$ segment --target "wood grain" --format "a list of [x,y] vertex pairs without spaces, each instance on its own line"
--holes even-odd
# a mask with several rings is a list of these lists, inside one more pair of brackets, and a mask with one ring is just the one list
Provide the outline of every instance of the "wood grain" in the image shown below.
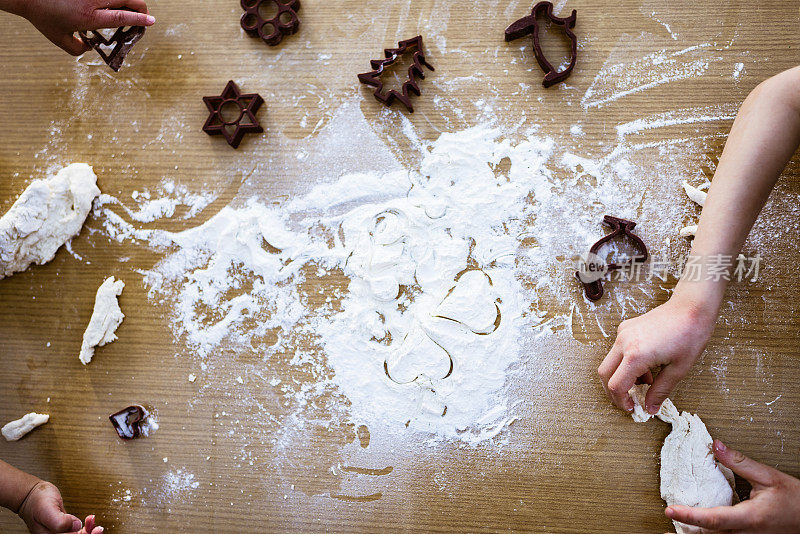
[[[107,71],[91,53],[77,61],[54,48],[25,21],[2,13],[0,22],[0,212],[5,210],[30,181],[54,167],[81,160],[93,164],[103,191],[123,199],[168,178],[195,190],[214,189],[220,196],[191,226],[248,191],[276,203],[315,178],[297,157],[296,147],[314,140],[341,102],[356,100],[366,116],[376,116],[374,130],[404,159],[403,120],[410,119],[423,139],[476,124],[481,116],[469,104],[483,98],[491,100],[499,125],[537,124],[548,136],[566,136],[571,124],[583,123],[587,153],[614,145],[617,124],[677,108],[737,105],[758,82],[795,64],[799,12],[782,1],[748,2],[623,0],[619,2],[569,1],[563,9],[578,9],[579,60],[567,88],[541,89],[530,51],[502,43],[503,28],[531,9],[525,2],[303,0],[301,31],[274,49],[246,36],[239,27],[238,1],[206,0],[191,5],[152,1],[150,7],[157,20],[117,75]],[[160,257],[146,248],[113,242],[96,232],[99,222],[93,218],[72,246],[83,262],[61,249],[54,261],[0,281],[0,423],[34,410],[51,413],[51,422],[18,443],[0,443],[0,458],[58,484],[70,513],[97,514],[110,533],[316,531],[496,532],[505,530],[554,533],[663,532],[669,528],[658,491],[658,450],[667,430],[662,424],[635,425],[608,405],[594,372],[613,340],[576,331],[577,339],[560,347],[564,370],[548,392],[527,391],[529,416],[514,422],[511,442],[505,449],[394,445],[375,435],[370,446],[360,450],[352,425],[309,433],[307,442],[293,445],[290,465],[276,463],[274,445],[246,425],[234,425],[220,413],[236,405],[220,390],[208,389],[195,404],[201,384],[190,384],[185,377],[196,368],[170,330],[168,305],[149,300],[138,271],[150,268]],[[781,194],[797,194],[800,178],[796,161],[788,169],[765,224],[788,229],[764,252],[773,266],[770,280],[732,287],[727,308],[706,354],[673,397],[677,405],[700,413],[714,434],[759,460],[796,475],[800,474],[800,381],[797,249],[798,210],[781,204]],[[675,52],[706,42],[709,68],[702,74],[644,89],[587,110],[579,102],[605,65],[663,50]],[[437,72],[425,81],[413,115],[382,109],[355,78],[382,49],[421,32]],[[238,152],[199,131],[207,113],[199,97],[218,93],[230,78],[267,102],[260,115],[267,135],[247,137]],[[127,317],[118,332],[120,341],[100,350],[88,368],[76,358],[97,286],[110,274],[128,282],[120,303]],[[106,415],[134,401],[157,405],[161,429],[151,438],[122,444],[110,429]],[[166,474],[180,470],[194,475],[199,488],[172,493],[156,492]],[[340,470],[343,450],[363,468],[394,468],[389,474],[367,475]],[[691,133],[724,135],[731,120],[691,127]],[[723,137],[701,158],[688,162],[699,169],[721,154]],[[0,531],[22,532],[18,519],[0,512]],[[464,105],[465,115],[441,111],[436,97]],[[599,321],[611,333],[623,317],[607,312]],[[444,83],[477,75],[487,86]],[[376,500],[339,500],[330,495],[379,495]],[[284,408],[264,390],[264,401],[277,415]],[[642,132],[641,142],[660,140],[664,130]],[[253,175],[271,177],[266,188],[254,189]],[[739,79],[730,76],[739,61],[747,66]],[[130,502],[119,500],[127,488],[134,494]],[[256,354],[237,354],[231,360],[257,358]],[[189,227],[178,220],[169,229]]]

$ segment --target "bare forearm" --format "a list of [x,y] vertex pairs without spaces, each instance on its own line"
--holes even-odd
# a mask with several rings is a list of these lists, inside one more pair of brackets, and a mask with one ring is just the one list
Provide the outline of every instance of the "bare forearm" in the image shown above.
[[25,16],[26,0],[0,0],[0,11],[5,11],[17,15],[21,16]]
[[24,472],[0,460],[0,505],[17,513],[20,506],[30,491],[37,483],[42,482],[39,478]]
[[[692,255],[698,257],[705,264],[713,257],[718,255],[735,257],[740,251],[752,227],[781,173],[800,144],[800,67],[780,74],[760,85],[744,102],[734,123],[709,191],[692,248]],[[681,280],[676,288],[675,297],[689,299],[710,314],[716,315],[727,285],[727,280],[709,281],[704,276],[702,280]]]

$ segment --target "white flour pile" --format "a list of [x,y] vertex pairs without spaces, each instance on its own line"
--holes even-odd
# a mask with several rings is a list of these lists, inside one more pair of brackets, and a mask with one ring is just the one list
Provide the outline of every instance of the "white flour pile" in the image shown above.
[[[152,298],[175,300],[174,327],[202,359],[226,347],[245,347],[268,354],[295,350],[299,332],[312,333],[333,373],[331,385],[349,399],[352,420],[373,426],[425,431],[436,437],[476,443],[495,436],[512,420],[503,391],[508,366],[519,358],[521,316],[527,305],[517,275],[516,257],[528,203],[539,194],[548,196],[552,180],[544,164],[554,151],[552,141],[532,139],[513,146],[493,129],[481,127],[441,136],[420,165],[420,171],[344,175],[335,182],[322,184],[278,209],[252,199],[239,208],[227,206],[205,224],[181,233],[134,229],[106,209],[106,226],[111,236],[140,238],[154,245],[179,248],[144,275]],[[304,283],[309,273],[319,276],[340,270],[350,280],[346,294],[315,310],[308,304]],[[505,157],[511,162],[508,175],[494,170]],[[279,331],[277,343],[265,344],[262,338]],[[307,356],[298,351],[294,363],[302,363]]]

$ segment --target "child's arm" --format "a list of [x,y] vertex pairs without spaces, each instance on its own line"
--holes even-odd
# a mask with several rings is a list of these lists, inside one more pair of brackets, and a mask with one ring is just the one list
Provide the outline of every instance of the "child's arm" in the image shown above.
[[[703,210],[691,253],[707,266],[714,255],[737,257],[748,234],[782,171],[800,144],[800,67],[782,73],[762,83],[746,99],[736,118],[718,166]],[[616,342],[598,370],[604,386],[616,405],[630,412],[634,407],[628,392],[638,378],[657,368],[662,367],[647,395],[645,408],[651,413],[657,412],[660,405],[689,370],[704,349],[713,331],[727,284],[727,280],[710,281],[703,275],[699,281],[680,279],[670,300],[642,316],[621,322]]]
[[[0,9],[26,18],[44,35],[53,43],[72,55],[80,55],[89,48],[74,33],[79,31],[128,26],[151,26],[156,20],[148,14],[145,0],[0,0]],[[129,11],[123,8],[133,9]]]
[[7,508],[16,513],[24,520],[29,530],[33,534],[71,533],[84,534],[102,534],[103,528],[94,526],[94,516],[87,517],[85,528],[78,518],[65,512],[61,495],[58,489],[53,485],[13,467],[0,460],[0,505]]

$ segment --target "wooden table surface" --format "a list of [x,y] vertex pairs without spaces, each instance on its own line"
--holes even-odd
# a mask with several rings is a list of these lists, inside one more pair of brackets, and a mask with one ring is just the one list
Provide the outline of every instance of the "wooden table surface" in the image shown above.
[[[618,124],[680,109],[713,109],[731,113],[758,82],[796,64],[799,23],[798,1],[559,1],[556,12],[578,9],[579,62],[567,86],[543,90],[529,45],[503,43],[503,29],[532,7],[521,1],[398,0],[303,0],[300,32],[273,49],[240,31],[238,1],[206,0],[197,3],[151,2],[156,21],[118,74],[111,73],[92,52],[77,60],[55,49],[24,20],[0,14],[0,211],[5,211],[31,180],[76,160],[93,164],[102,190],[123,200],[168,178],[194,191],[211,190],[219,198],[194,219],[143,225],[180,230],[203,222],[236,197],[280,200],[318,179],[296,155],[328,127],[338,107],[355,102],[375,135],[413,168],[403,128],[407,117],[423,141],[482,122],[478,101],[490,103],[498,126],[526,124],[558,139],[567,137],[571,124],[583,124],[582,152],[597,155],[616,143]],[[108,240],[94,215],[72,246],[79,259],[62,248],[53,262],[0,281],[0,424],[32,411],[51,413],[51,422],[18,443],[0,443],[0,458],[57,484],[69,511],[80,516],[95,512],[110,532],[418,531],[663,532],[670,529],[658,491],[658,451],[668,429],[662,424],[637,425],[608,404],[594,372],[614,338],[596,334],[598,324],[608,333],[631,311],[599,306],[595,328],[578,324],[544,355],[559,367],[546,391],[519,386],[517,394],[527,401],[504,446],[461,447],[451,443],[429,448],[415,438],[394,447],[374,432],[370,446],[361,449],[352,424],[309,431],[278,455],[268,432],[233,422],[247,411],[227,390],[189,383],[185,377],[198,368],[169,328],[169,305],[148,299],[140,273],[162,257],[145,247]],[[800,476],[800,390],[798,246],[798,168],[793,161],[761,222],[760,253],[770,267],[762,281],[731,287],[721,321],[705,355],[672,397],[680,407],[700,414],[713,434],[757,459]],[[383,48],[420,33],[437,71],[426,80],[414,114],[381,108],[355,78]],[[263,121],[267,135],[249,137],[237,152],[199,130],[207,115],[200,96],[218,94],[229,78],[264,97]],[[670,149],[677,167],[711,175],[731,119],[643,130],[639,135],[644,164],[665,155],[646,143],[693,136],[704,150]],[[126,315],[117,342],[101,349],[89,367],[80,365],[77,356],[97,286],[112,273],[128,282],[120,303]],[[106,421],[107,414],[134,401],[156,406],[161,429],[149,438],[123,444]],[[644,58],[660,52],[674,64],[673,81],[652,80]],[[21,522],[9,513],[0,513],[0,531],[21,532]],[[264,395],[265,406],[281,414],[280,398]],[[356,166],[369,167],[371,155],[355,151]],[[380,494],[376,500],[345,500],[335,496]],[[648,309],[667,298],[663,292],[641,304]],[[236,354],[233,363],[258,355]],[[621,81],[627,76],[639,81],[628,87]]]

